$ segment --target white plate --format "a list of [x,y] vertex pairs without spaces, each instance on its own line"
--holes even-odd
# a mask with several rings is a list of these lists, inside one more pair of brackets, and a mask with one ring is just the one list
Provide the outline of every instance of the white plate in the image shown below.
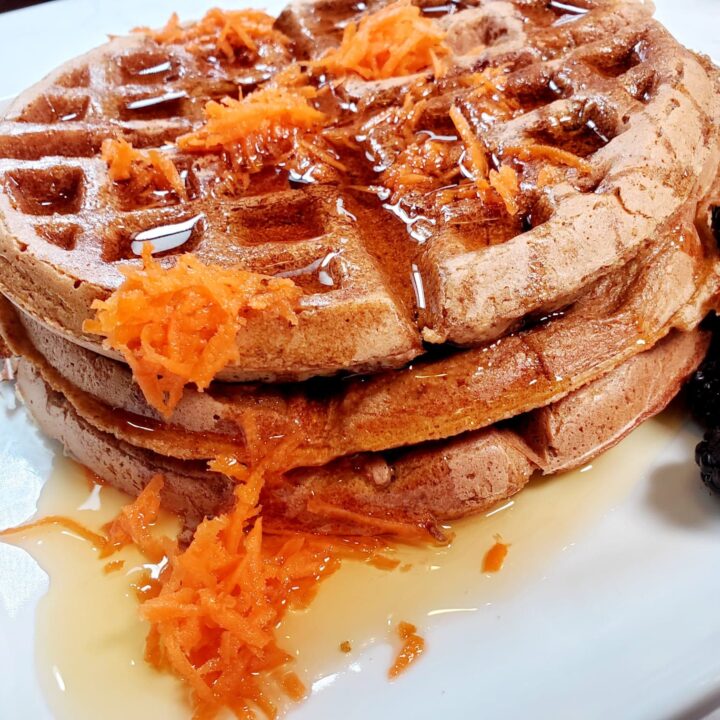
[[[312,699],[292,712],[293,720],[388,718],[585,718],[700,718],[720,705],[720,503],[703,489],[691,456],[699,433],[689,423],[678,429],[667,419],[648,426],[584,475],[556,479],[523,495],[507,517],[476,521],[473,531],[450,552],[480,557],[486,546],[472,547],[468,541],[479,528],[501,528],[512,545],[506,569],[492,580],[473,571],[452,589],[448,574],[427,572],[436,595],[448,583],[448,600],[458,600],[457,606],[417,618],[428,641],[428,652],[408,674],[392,685],[384,679],[392,649],[382,642],[367,647],[315,685]],[[108,32],[122,32],[137,24],[159,25],[173,9],[190,18],[216,2],[197,0],[59,0],[46,5],[0,16],[0,97],[13,95],[59,63],[99,43]],[[35,656],[45,639],[34,638],[36,606],[48,587],[45,574],[24,550],[0,544],[0,719],[43,720],[53,717],[37,679],[54,668],[37,669]],[[4,386],[0,400],[0,528],[32,516],[40,490],[51,471],[57,447],[42,439],[29,423],[22,408],[11,410],[12,394]],[[720,0],[658,0],[658,15],[686,44],[720,59]],[[382,596],[397,620],[401,601],[387,589],[393,585],[377,579],[350,592],[350,613]],[[100,691],[114,681],[104,673],[100,654],[96,670]],[[90,711],[76,714],[73,720],[97,718]],[[122,716],[122,707],[108,708],[108,715]],[[161,714],[133,715],[133,720],[157,717]],[[270,12],[280,5],[268,2]]]

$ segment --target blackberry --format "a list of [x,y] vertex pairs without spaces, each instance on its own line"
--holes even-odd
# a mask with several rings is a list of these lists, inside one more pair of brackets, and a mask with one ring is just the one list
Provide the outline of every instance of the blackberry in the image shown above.
[[711,351],[707,358],[687,383],[688,395],[691,411],[697,422],[706,428],[720,426],[720,360],[716,354]]
[[720,427],[720,318],[712,313],[703,323],[703,328],[713,334],[709,349],[704,361],[687,383],[687,395],[691,411],[696,421],[706,429],[714,427]]
[[699,443],[696,449],[695,458],[696,462],[699,466],[702,479],[706,486],[714,492],[720,493],[720,428],[713,428],[705,433],[703,441]]
[[[713,333],[711,344],[706,358],[687,384],[688,399],[693,416],[706,430],[703,440],[696,446],[695,457],[703,481],[710,490],[720,493],[720,317],[712,315],[704,321],[704,327]],[[713,229],[720,242],[720,213],[716,207],[713,212]]]

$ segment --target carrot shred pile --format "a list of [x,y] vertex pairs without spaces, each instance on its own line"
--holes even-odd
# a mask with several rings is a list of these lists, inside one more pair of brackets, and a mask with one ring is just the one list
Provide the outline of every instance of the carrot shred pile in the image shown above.
[[201,20],[183,25],[179,20],[177,13],[173,13],[166,25],[160,31],[144,27],[136,28],[135,32],[142,32],[161,44],[185,44],[192,52],[200,52],[204,46],[210,45],[220,51],[230,61],[235,59],[238,51],[246,49],[256,54],[259,42],[272,39],[285,44],[289,41],[284,35],[273,28],[274,19],[269,15],[261,11],[249,9],[232,11],[224,11],[213,7]]
[[472,88],[467,98],[468,102],[472,104],[478,114],[482,113],[490,120],[507,120],[522,109],[520,104],[506,93],[505,89],[499,82],[506,72],[507,66],[489,67],[480,72],[473,73],[466,79]]
[[343,75],[353,71],[365,80],[374,80],[413,74],[431,68],[438,74],[442,74],[444,69],[440,61],[451,52],[444,41],[446,34],[431,20],[422,16],[420,8],[411,4],[410,0],[400,0],[360,19],[359,23],[351,22],[345,28],[340,46],[329,51],[317,64],[336,74]]
[[134,377],[150,404],[168,419],[181,398],[186,384],[192,382],[201,390],[205,389],[219,371],[239,358],[238,334],[250,317],[262,314],[297,324],[296,308],[302,291],[292,280],[267,276],[240,269],[205,265],[191,254],[182,255],[175,266],[167,269],[152,257],[151,243],[143,247],[143,268],[124,268],[125,281],[107,300],[94,302],[95,317],[84,322],[84,331],[104,336],[104,347],[121,353],[132,369]]
[[388,677],[392,679],[396,678],[412,664],[418,660],[425,650],[425,642],[423,638],[417,634],[417,629],[413,624],[403,621],[398,624],[397,632],[403,644],[393,664],[388,672]]
[[158,149],[138,150],[125,140],[106,139],[102,145],[101,154],[108,166],[108,175],[113,182],[131,182],[135,192],[141,194],[153,190],[172,190],[180,199],[187,199],[187,192],[183,181],[174,163]]
[[494,545],[484,555],[482,570],[485,573],[493,573],[498,572],[502,569],[508,552],[509,546],[503,542],[500,536],[496,536]]
[[253,718],[257,709],[269,718],[277,718],[277,709],[267,693],[272,679],[291,700],[301,700],[308,692],[299,677],[285,667],[293,658],[278,646],[275,630],[289,608],[306,607],[315,595],[319,582],[337,570],[343,558],[373,561],[385,544],[370,540],[347,540],[293,532],[265,534],[258,500],[265,481],[287,463],[292,448],[282,446],[249,468],[227,455],[210,462],[210,469],[236,479],[235,506],[229,513],[200,523],[190,544],[184,551],[168,540],[156,538],[148,544],[162,488],[162,478],[155,477],[142,493],[108,527],[109,536],[121,539],[108,545],[113,551],[129,538],[145,552],[163,546],[167,564],[142,601],[141,614],[150,624],[145,659],[158,669],[170,671],[189,684],[195,717],[208,720],[227,707],[239,718]]
[[317,90],[306,84],[294,84],[300,74],[288,73],[241,99],[226,97],[219,101],[209,101],[205,107],[205,124],[198,130],[178,137],[177,142],[180,149],[190,152],[213,152],[227,150],[240,159],[241,163],[253,170],[261,169],[265,157],[275,155],[290,148],[298,133],[320,127],[327,117],[308,102],[317,96]]
[[458,158],[457,153],[448,147],[448,143],[435,141],[427,137],[412,143],[403,150],[395,162],[379,176],[383,186],[391,190],[393,201],[405,193],[412,190],[427,192],[438,186],[448,185],[460,172],[457,162]]
[[[398,201],[406,192],[435,193],[434,199],[440,205],[464,199],[479,197],[489,203],[503,205],[510,216],[519,213],[519,176],[510,165],[491,170],[489,159],[490,151],[482,140],[482,131],[496,121],[509,119],[522,109],[512,97],[507,96],[499,81],[506,71],[505,66],[487,68],[462,79],[470,89],[463,99],[464,110],[456,103],[449,108],[449,117],[458,136],[437,137],[425,130],[416,130],[429,101],[425,83],[419,84],[405,94],[403,105],[380,114],[381,122],[396,125],[405,138],[406,144],[380,178],[383,186],[391,191],[393,201]],[[457,179],[462,174],[466,179]]]
[[[210,469],[236,480],[234,509],[221,516],[202,521],[188,547],[183,550],[177,541],[155,534],[164,482],[163,476],[155,475],[135,500],[122,509],[114,520],[104,526],[105,535],[100,535],[67,518],[53,516],[0,533],[5,536],[43,525],[59,525],[90,540],[104,558],[133,543],[147,558],[162,568],[157,578],[144,578],[138,593],[141,614],[150,624],[144,657],[155,668],[173,673],[190,687],[194,720],[211,720],[226,708],[243,720],[255,718],[258,712],[272,720],[279,714],[270,694],[275,687],[294,702],[305,698],[308,692],[300,677],[286,666],[294,659],[277,644],[276,629],[289,609],[307,607],[314,597],[321,581],[336,571],[345,559],[360,560],[385,570],[394,569],[398,563],[382,554],[389,546],[380,540],[369,538],[341,538],[290,531],[264,532],[259,501],[264,482],[278,476],[291,462],[298,440],[290,437],[275,445],[274,449],[246,466],[231,456],[220,456],[209,464]],[[422,651],[422,640],[405,632],[403,625],[403,663],[410,664]],[[124,560],[113,560],[102,567],[106,573],[122,569]]]
[[315,96],[317,91],[309,86],[290,88],[277,85],[268,85],[239,100],[227,96],[218,102],[211,100],[205,107],[205,123],[199,130],[180,136],[177,140],[178,147],[188,152],[213,152],[228,150],[237,164],[253,172],[260,170],[266,158],[281,154],[291,149],[299,133],[321,127],[326,116],[307,102]]

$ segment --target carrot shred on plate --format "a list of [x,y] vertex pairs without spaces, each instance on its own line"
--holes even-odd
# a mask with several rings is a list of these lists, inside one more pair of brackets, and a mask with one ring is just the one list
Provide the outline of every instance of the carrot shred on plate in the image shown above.
[[108,562],[104,565],[103,570],[105,574],[109,574],[120,570],[124,568],[125,562],[124,560],[116,560]]
[[[208,468],[236,480],[235,506],[226,514],[200,522],[188,547],[159,534],[156,527],[164,479],[160,474],[153,477],[135,500],[123,507],[115,519],[104,526],[105,535],[96,534],[68,518],[50,517],[0,534],[8,535],[42,525],[57,524],[92,541],[106,558],[131,543],[161,568],[157,577],[143,579],[138,590],[141,616],[150,624],[144,658],[156,669],[172,673],[188,685],[194,719],[212,720],[225,709],[242,719],[252,720],[260,714],[271,720],[279,716],[275,698],[278,692],[293,701],[301,701],[309,693],[303,681],[289,666],[294,658],[279,646],[276,629],[289,609],[304,609],[314,597],[321,581],[334,573],[345,559],[360,560],[389,571],[398,564],[381,553],[389,548],[383,540],[368,538],[343,538],[286,530],[265,534],[259,501],[263,485],[291,465],[298,438],[289,437],[275,444],[271,451],[245,465],[232,456],[217,457]],[[398,631],[404,644],[390,676],[395,676],[418,658],[425,646],[413,626],[403,623]],[[123,568],[124,560],[113,560],[103,566],[106,573]]]
[[63,516],[51,515],[30,522],[22,525],[16,526],[0,531],[0,537],[8,537],[19,534],[42,527],[55,526],[59,527],[86,540],[98,550],[102,553],[108,545],[108,541],[106,537],[90,530],[80,523],[70,518]]
[[143,268],[123,268],[126,280],[107,300],[93,302],[95,317],[84,322],[84,331],[104,336],[104,347],[121,353],[132,369],[134,377],[150,404],[168,419],[182,396],[184,386],[192,381],[201,390],[205,389],[219,371],[239,358],[238,334],[251,317],[263,314],[293,324],[298,323],[296,309],[302,290],[289,279],[270,277],[241,269],[205,265],[192,254],[183,254],[172,268],[165,268],[152,257],[151,242],[143,246]]
[[330,51],[316,63],[334,74],[343,75],[353,72],[366,80],[374,80],[413,74],[431,68],[437,74],[444,74],[444,67],[441,62],[450,52],[445,42],[446,33],[433,21],[422,16],[421,10],[408,0],[400,0],[364,17],[358,23],[350,22],[345,28],[340,46]]
[[195,717],[212,718],[223,708],[230,708],[240,717],[254,717],[254,709],[271,719],[277,717],[277,709],[270,697],[270,679],[274,672],[279,679],[279,687],[290,699],[299,700],[308,693],[298,675],[283,670],[292,657],[277,645],[275,629],[289,607],[304,603],[309,588],[339,568],[339,559],[333,555],[333,541],[304,535],[264,536],[258,504],[265,476],[275,472],[277,459],[260,461],[251,469],[229,457],[219,457],[210,464],[212,470],[237,479],[235,506],[229,513],[200,523],[187,550],[170,554],[166,571],[161,574],[159,593],[142,604],[141,614],[151,624],[145,657],[155,667],[169,671],[186,681],[191,690]]
[[134,544],[153,562],[159,562],[168,552],[168,541],[157,538],[152,532],[152,527],[156,523],[160,509],[160,496],[164,483],[163,475],[155,475],[135,501],[123,508],[115,519],[105,525],[103,529],[107,537],[107,545],[101,552],[101,557],[107,557],[126,545]]
[[482,571],[485,573],[494,573],[499,572],[502,568],[508,553],[509,545],[503,542],[501,536],[496,536],[494,545],[484,555]]
[[208,465],[212,471],[222,473],[236,481],[234,509],[221,516],[204,520],[197,528],[189,546],[184,550],[166,538],[154,537],[153,526],[162,488],[162,477],[153,478],[142,493],[108,527],[110,549],[116,550],[129,538],[156,561],[155,549],[162,546],[167,562],[159,577],[141,593],[141,615],[151,624],[146,644],[146,660],[157,669],[168,671],[185,681],[191,692],[194,718],[212,719],[223,709],[229,709],[239,718],[255,718],[258,712],[268,718],[277,718],[278,711],[271,693],[278,690],[295,702],[308,695],[303,681],[287,666],[293,658],[277,644],[276,628],[288,609],[306,607],[316,593],[319,583],[338,569],[344,558],[371,562],[386,544],[380,541],[327,537],[289,531],[265,534],[259,501],[264,482],[277,476],[289,464],[298,439],[286,438],[263,457],[257,457],[247,466],[230,456],[218,457]]
[[200,53],[207,44],[217,49],[230,61],[236,58],[238,51],[249,50],[256,55],[258,48],[258,43],[264,40],[271,40],[285,44],[289,42],[288,38],[273,28],[274,18],[264,12],[250,9],[227,11],[214,8],[207,12],[201,20],[185,24],[180,23],[177,13],[173,13],[165,26],[159,30],[154,30],[144,27],[136,28],[134,32],[141,32],[161,44],[184,44],[193,52]]
[[425,650],[425,642],[423,638],[417,634],[417,629],[413,624],[403,621],[398,624],[397,633],[403,644],[393,664],[389,670],[388,675],[390,679],[394,679],[407,669],[412,664],[418,660]]

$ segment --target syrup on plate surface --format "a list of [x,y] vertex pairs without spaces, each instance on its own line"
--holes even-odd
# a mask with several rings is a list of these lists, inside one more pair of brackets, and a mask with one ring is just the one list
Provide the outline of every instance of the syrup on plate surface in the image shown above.
[[[294,669],[315,693],[353,667],[366,665],[374,646],[393,641],[395,625],[402,620],[417,624],[419,633],[430,638],[426,652],[433,653],[433,637],[441,637],[444,614],[493,612],[487,608],[536,580],[556,555],[583,537],[584,529],[622,500],[641,476],[648,462],[676,433],[681,419],[675,412],[645,423],[620,445],[582,470],[547,479],[537,479],[516,497],[484,515],[454,524],[455,539],[450,547],[399,548],[394,554],[402,564],[392,572],[349,562],[321,585],[318,596],[307,610],[290,613],[278,631],[284,647],[298,657]],[[143,660],[146,625],[139,620],[133,583],[143,562],[131,549],[123,550],[124,568],[108,575],[90,543],[58,528],[40,528],[15,537],[13,542],[26,549],[50,576],[49,590],[37,607],[35,656],[39,682],[53,716],[59,720],[116,720],[187,719],[184,688],[174,678],[153,671]],[[115,515],[128,498],[110,487],[90,486],[82,468],[60,457],[38,503],[38,516],[57,514],[73,517],[94,530]],[[482,572],[482,559],[498,535],[511,546],[502,571],[492,574]],[[362,669],[378,674],[378,682],[386,682],[387,668],[376,665]],[[402,692],[402,678],[398,680],[397,692]]]

